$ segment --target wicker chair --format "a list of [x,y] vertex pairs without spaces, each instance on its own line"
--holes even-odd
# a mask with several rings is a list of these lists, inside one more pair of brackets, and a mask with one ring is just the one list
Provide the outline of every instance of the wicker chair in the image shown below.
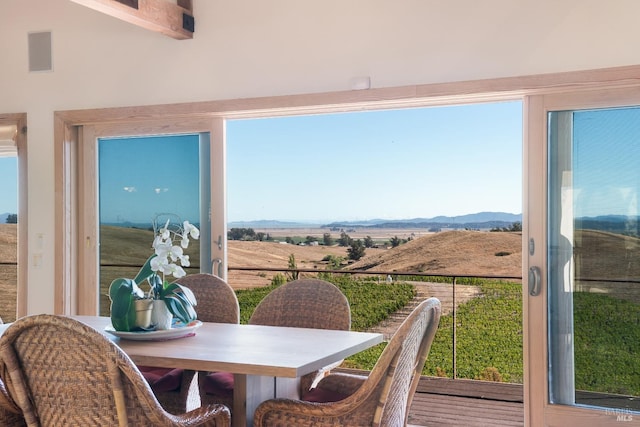
[[16,404],[12,401],[7,392],[4,384],[0,379],[0,426],[22,427],[27,425],[21,411]]
[[22,411],[28,426],[230,426],[230,411],[222,405],[204,406],[179,416],[169,414],[160,406],[149,386],[128,356],[114,343],[98,331],[74,319],[62,316],[43,314],[21,318],[6,330],[0,339],[0,376],[5,383],[9,396]]
[[[334,285],[326,281],[317,279],[299,279],[285,284],[270,292],[256,307],[249,321],[250,324],[257,325],[279,326],[339,330],[350,330],[351,316],[349,302],[341,291]],[[223,372],[206,375],[199,375],[200,396],[203,403],[221,403],[233,408],[233,374]],[[309,390],[315,381],[342,362],[338,362],[319,371],[308,374],[301,379],[300,392],[304,393]]]
[[[205,273],[188,275],[175,281],[193,291],[197,301],[196,309],[199,320],[206,322],[225,323],[239,323],[240,313],[238,301],[235,293],[229,284],[219,277]],[[195,371],[190,370],[159,368],[140,366],[139,368],[145,377],[152,385],[151,387],[158,400],[166,411],[175,414],[186,413],[191,384],[195,375]],[[162,390],[155,388],[153,384],[161,383],[167,377],[177,377],[180,384],[178,388],[170,390]]]
[[335,398],[330,400],[311,401],[284,399],[274,399],[263,402],[256,408],[253,427],[282,426],[294,425],[299,427],[310,426],[361,426],[394,427],[406,426],[409,409],[425,362],[439,322],[440,314],[440,301],[434,298],[430,298],[419,305],[406,319],[391,339],[368,377],[338,373],[333,373],[321,380],[315,389],[306,396],[312,395],[320,390],[325,397],[333,393]]

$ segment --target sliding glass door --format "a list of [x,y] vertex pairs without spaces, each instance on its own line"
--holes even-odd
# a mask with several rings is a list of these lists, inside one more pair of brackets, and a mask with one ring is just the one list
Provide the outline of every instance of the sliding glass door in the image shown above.
[[[617,425],[640,422],[640,109],[640,99],[630,99],[628,105],[619,105],[622,99],[614,93],[587,93],[543,97],[538,104],[534,99],[531,107],[546,106],[532,115],[546,121],[546,141],[543,145],[529,139],[529,204],[532,210],[546,206],[545,220],[531,223],[529,234],[529,310],[532,315],[537,311],[546,321],[545,327],[538,330],[529,326],[530,346],[540,343],[546,351],[537,354],[545,360],[530,360],[531,378],[547,379],[530,390],[529,401],[545,415],[541,425]],[[617,102],[606,102],[609,96]]]
[[107,296],[111,281],[120,277],[134,277],[146,260],[153,252],[154,231],[165,225],[169,220],[170,228],[181,227],[185,220],[197,226],[202,231],[202,239],[189,245],[185,252],[190,258],[190,267],[185,269],[186,273],[211,272],[209,237],[210,233],[209,214],[210,207],[209,184],[209,134],[171,135],[98,139],[99,250],[100,278],[100,315],[108,315],[110,302]]
[[174,122],[167,120],[160,122],[116,124],[101,126],[86,125],[78,128],[77,145],[72,146],[71,156],[79,159],[72,189],[77,194],[78,210],[73,208],[74,198],[69,199],[74,216],[68,226],[77,243],[68,256],[75,260],[69,273],[68,288],[62,290],[68,296],[61,311],[72,314],[109,315],[108,287],[115,278],[124,277],[133,278],[149,256],[153,255],[154,226],[162,227],[168,219],[172,225],[181,226],[185,220],[197,226],[200,231],[199,241],[193,240],[187,249],[191,264],[186,273],[212,272],[226,279],[226,252],[225,163],[224,120],[207,118],[188,120],[183,118]]

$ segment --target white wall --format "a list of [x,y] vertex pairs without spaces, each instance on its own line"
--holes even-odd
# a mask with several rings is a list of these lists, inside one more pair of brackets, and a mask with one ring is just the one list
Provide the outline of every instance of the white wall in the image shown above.
[[[370,76],[373,88],[511,76],[640,64],[640,51],[634,43],[640,39],[640,3],[636,0],[376,0],[194,0],[195,39],[179,41],[135,27],[66,0],[0,0],[0,113],[28,113],[29,175],[29,218],[30,254],[34,253],[36,233],[44,234],[43,262],[40,268],[29,266],[29,313],[53,311],[53,234],[54,216],[53,111],[61,110],[155,104],[347,90],[354,76]],[[53,72],[28,73],[27,33],[51,30],[53,39]]]

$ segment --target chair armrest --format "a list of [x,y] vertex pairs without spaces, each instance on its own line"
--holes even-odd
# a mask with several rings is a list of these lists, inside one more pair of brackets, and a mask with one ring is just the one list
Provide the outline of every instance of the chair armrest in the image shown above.
[[231,420],[230,410],[225,405],[209,404],[194,409],[185,413],[176,415],[168,414],[168,418],[161,420],[150,418],[154,425],[166,427],[226,427],[230,426]]
[[351,395],[360,388],[367,378],[366,376],[357,375],[341,373],[331,373],[320,380],[316,387],[327,390],[331,392],[346,395]]

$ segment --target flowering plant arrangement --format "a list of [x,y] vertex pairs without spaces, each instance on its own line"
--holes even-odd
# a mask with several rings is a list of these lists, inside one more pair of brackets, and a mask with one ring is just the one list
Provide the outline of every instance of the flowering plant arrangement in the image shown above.
[[[150,299],[163,300],[168,310],[175,317],[186,324],[196,319],[196,313],[194,307],[197,303],[193,292],[186,287],[174,282],[170,283],[166,280],[166,276],[172,276],[178,279],[187,275],[183,268],[190,265],[189,256],[183,253],[189,244],[190,238],[199,239],[199,229],[185,220],[181,226],[171,226],[169,219],[163,226],[159,228],[154,220],[154,237],[153,246],[154,252],[146,261],[135,278],[117,278],[110,284],[109,293],[111,301],[111,318],[114,329],[121,331],[130,331],[135,328],[136,315],[134,301],[138,299]],[[146,280],[149,284],[149,290],[145,293],[140,286]],[[175,244],[179,240],[180,244]]]

